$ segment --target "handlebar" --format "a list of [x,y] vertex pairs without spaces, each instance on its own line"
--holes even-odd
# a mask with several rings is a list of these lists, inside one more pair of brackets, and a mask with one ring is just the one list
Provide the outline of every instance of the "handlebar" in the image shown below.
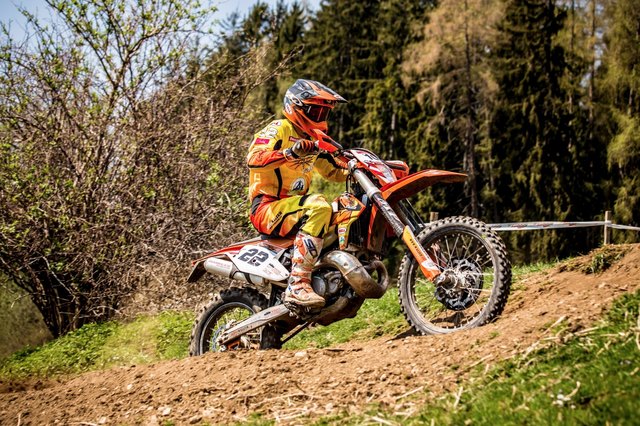
[[345,169],[349,170],[348,162],[343,160],[346,157],[343,155],[344,151],[343,147],[337,142],[323,132],[317,129],[314,129],[315,134],[317,139],[315,142],[316,147],[321,151],[327,152],[333,156],[336,163],[339,168]]
[[316,145],[318,149],[331,153],[333,153],[344,150],[342,146],[330,137],[323,132],[317,129],[314,129],[315,134],[316,138]]

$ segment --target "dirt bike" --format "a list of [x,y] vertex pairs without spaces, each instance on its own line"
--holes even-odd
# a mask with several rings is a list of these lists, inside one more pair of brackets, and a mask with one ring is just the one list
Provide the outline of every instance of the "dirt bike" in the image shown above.
[[[389,274],[382,261],[396,237],[408,247],[399,269],[398,290],[401,307],[408,323],[420,334],[440,334],[484,325],[500,315],[507,301],[511,282],[511,268],[504,244],[498,235],[485,224],[475,218],[460,216],[425,223],[407,199],[433,184],[463,182],[467,175],[443,170],[425,170],[410,174],[408,166],[402,161],[384,161],[367,149],[345,149],[322,132],[317,132],[317,149],[332,156],[337,165],[348,170],[345,192],[334,201],[330,230],[324,237],[323,250],[312,274],[312,288],[327,301],[323,308],[312,310],[285,306],[282,302],[290,271],[294,236],[286,238],[259,237],[231,245],[194,261],[188,281],[195,282],[207,273],[242,281],[242,286],[221,291],[200,313],[192,329],[190,355],[199,355],[209,351],[277,348],[311,324],[327,325],[346,318],[353,318],[366,299],[383,297],[389,285]],[[256,287],[269,289],[260,293]]]

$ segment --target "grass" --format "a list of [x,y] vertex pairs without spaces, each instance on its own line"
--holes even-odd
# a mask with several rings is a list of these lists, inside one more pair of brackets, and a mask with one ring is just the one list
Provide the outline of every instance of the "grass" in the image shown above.
[[582,336],[573,338],[567,344],[552,346],[527,357],[504,363],[460,395],[453,394],[435,406],[426,408],[415,420],[419,423],[434,418],[438,424],[463,424],[469,419],[475,424],[595,424],[637,422],[637,403],[640,399],[640,348],[637,325],[640,292],[624,297],[618,301],[597,330]]
[[119,323],[114,321],[97,324],[88,324],[60,338],[35,348],[28,348],[15,353],[0,363],[0,378],[11,379],[52,377],[106,368],[118,365],[144,364],[169,359],[182,358],[188,356],[188,342],[193,316],[192,312],[181,312],[167,311],[155,316],[140,316],[128,323]]
[[567,260],[561,264],[561,270],[578,271],[585,274],[599,274],[605,271],[623,257],[631,249],[626,245],[606,245],[591,252],[590,256]]
[[552,268],[557,265],[559,261],[557,260],[550,262],[539,262],[527,265],[514,266],[512,269],[512,274],[514,283],[516,283],[520,280],[525,276],[530,274],[544,272]]
[[[416,425],[421,424],[472,425],[497,424],[640,424],[637,415],[640,398],[640,291],[620,297],[605,318],[592,329],[574,335],[562,324],[552,330],[558,338],[535,352],[509,360],[486,372],[479,367],[458,384],[458,390],[418,406],[417,412],[408,417],[391,411],[388,407],[372,405],[365,414],[354,416],[346,413],[309,421],[317,425],[379,423]],[[141,364],[186,357],[193,312],[165,312],[156,316],[141,316],[128,323],[109,322],[87,325],[76,331],[39,347],[20,351],[0,363],[0,379],[38,378],[77,373],[120,365]],[[380,300],[367,300],[356,318],[305,331],[288,343],[284,348],[293,349],[329,346],[353,340],[365,341],[383,335],[392,335],[408,330],[398,302],[397,289],[391,288]],[[545,263],[514,268],[514,284],[530,273],[548,270],[555,264]],[[274,424],[269,420],[256,414],[247,424]]]
[[304,331],[285,344],[284,349],[299,349],[313,347],[322,348],[350,341],[358,341],[369,340],[384,335],[393,335],[407,330],[408,326],[402,315],[398,299],[398,293],[396,288],[390,288],[382,298],[366,300],[355,318],[342,320],[326,327],[320,326]]
[[408,417],[389,412],[384,407],[374,406],[365,414],[356,416],[341,415],[315,420],[315,425],[370,423],[373,418],[378,423],[410,425],[430,424],[447,425],[483,425],[612,424],[640,424],[638,416],[638,402],[640,398],[640,292],[621,297],[602,321],[593,329],[578,335],[566,335],[556,343],[530,354],[507,361],[485,374],[479,370],[458,385],[458,390],[422,406],[417,414]]
[[0,358],[7,356],[23,347],[27,345],[39,345],[51,339],[52,337],[45,325],[41,314],[23,290],[18,287],[0,274]]

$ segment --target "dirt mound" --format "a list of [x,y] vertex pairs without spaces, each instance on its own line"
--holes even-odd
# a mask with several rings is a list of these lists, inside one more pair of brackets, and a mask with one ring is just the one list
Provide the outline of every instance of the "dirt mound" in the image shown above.
[[473,330],[442,336],[383,338],[365,343],[351,343],[328,349],[312,349],[304,351],[269,351],[209,354],[199,357],[145,366],[135,366],[85,374],[67,381],[52,383],[40,388],[6,390],[0,396],[0,424],[160,424],[167,420],[180,424],[219,423],[240,421],[256,411],[284,423],[297,423],[302,416],[320,416],[341,411],[358,412],[371,403],[379,403],[396,412],[413,413],[427,399],[457,388],[457,383],[473,368],[480,365],[490,366],[504,359],[527,352],[550,340],[559,324],[575,332],[590,325],[620,294],[640,288],[640,245],[626,246],[626,254],[593,272],[585,275],[581,266],[593,264],[599,252],[573,262],[577,267],[562,265],[548,272],[529,275],[516,284],[503,316],[495,323]]

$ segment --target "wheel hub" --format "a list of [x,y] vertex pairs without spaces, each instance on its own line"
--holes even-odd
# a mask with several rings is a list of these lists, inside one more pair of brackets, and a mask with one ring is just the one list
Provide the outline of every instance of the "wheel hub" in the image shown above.
[[482,272],[480,268],[476,263],[466,259],[453,259],[451,262],[451,267],[442,272],[447,278],[442,284],[437,286],[435,292],[436,299],[450,310],[461,311],[466,309],[476,302],[480,294],[482,287]]

